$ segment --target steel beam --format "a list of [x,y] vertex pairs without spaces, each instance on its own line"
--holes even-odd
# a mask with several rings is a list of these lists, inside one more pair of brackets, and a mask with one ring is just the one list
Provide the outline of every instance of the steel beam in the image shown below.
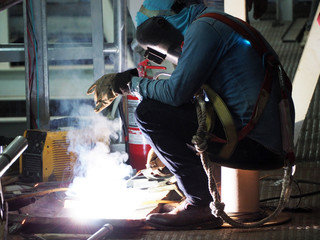
[[[31,119],[30,108],[31,110],[30,101],[30,97],[29,78],[29,60],[28,56],[27,51],[24,53],[25,57],[25,79],[26,99],[26,128],[29,129],[31,128]],[[28,49],[29,46],[27,28],[27,4],[26,0],[24,0],[23,3],[23,12],[24,32],[24,49]]]
[[114,41],[115,43],[118,47],[118,59],[116,63],[115,61],[115,71],[119,72],[122,71],[126,70],[127,66],[126,58],[127,48],[127,28],[126,24],[127,18],[127,0],[114,0],[114,6],[113,4],[114,12],[114,26],[115,36]]
[[[49,87],[48,64],[47,32],[46,1],[40,0],[29,0],[28,5],[24,4],[25,40],[25,49],[35,49],[36,54],[35,55],[36,59],[34,71],[33,79],[30,79],[33,83],[34,88],[30,89],[29,79],[30,78],[29,69],[30,64],[29,62],[28,51],[25,51],[26,71],[26,95],[29,102],[29,106],[27,106],[27,115],[30,114],[30,107],[36,121],[37,128],[47,129],[49,126],[50,117],[49,110]],[[30,32],[34,32],[34,43],[32,44],[30,40]],[[29,21],[27,17],[27,8],[29,8],[31,13]],[[28,122],[28,128],[35,127],[30,125],[30,116]],[[28,34],[27,29],[29,29],[29,36]]]
[[[94,49],[91,44],[85,44],[62,44],[48,45],[48,61],[59,60],[76,60],[89,59],[93,59],[93,55]],[[24,44],[0,44],[0,62],[25,62]],[[111,43],[108,44],[104,44],[101,53],[106,54],[113,54],[118,53],[118,47]]]
[[93,71],[93,75],[94,79],[97,79],[104,75],[105,71],[104,55],[103,48],[104,39],[103,34],[103,25],[102,4],[102,0],[91,0],[90,3],[91,9],[92,31],[92,45]]

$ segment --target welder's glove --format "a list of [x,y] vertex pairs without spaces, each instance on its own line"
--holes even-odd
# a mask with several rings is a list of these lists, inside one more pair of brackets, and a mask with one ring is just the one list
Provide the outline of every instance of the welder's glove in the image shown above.
[[110,105],[119,94],[127,94],[130,92],[128,84],[133,76],[138,76],[138,72],[137,69],[132,69],[119,73],[114,73],[106,74],[99,78],[95,83],[91,85],[87,91],[87,95],[94,94],[94,99],[96,105],[94,111],[99,112]]
[[118,73],[115,77],[113,88],[116,93],[121,94],[128,94],[130,93],[129,84],[130,83],[133,76],[138,76],[138,70],[135,68],[131,69]]
[[106,74],[104,75],[100,78],[92,85],[90,87],[87,91],[87,95],[94,93],[94,100],[96,105],[94,110],[95,112],[99,112],[103,110],[105,108],[109,106],[118,95],[113,89],[113,82],[117,74],[116,73],[112,73],[110,74]]

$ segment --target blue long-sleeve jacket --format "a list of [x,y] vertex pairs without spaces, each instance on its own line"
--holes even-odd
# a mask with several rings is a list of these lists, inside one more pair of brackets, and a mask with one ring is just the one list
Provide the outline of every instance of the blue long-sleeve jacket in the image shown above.
[[[228,26],[217,20],[208,17],[199,19],[191,19],[192,21],[185,33],[183,49],[177,66],[169,79],[161,80],[153,80],[136,77],[133,77],[130,86],[132,91],[139,93],[142,98],[154,99],[166,104],[174,106],[179,106],[192,98],[193,94],[205,83],[210,85],[213,90],[217,92],[227,105],[233,117],[238,130],[242,129],[249,121],[256,103],[265,74],[265,69],[263,61],[256,51],[249,42]],[[282,153],[282,145],[280,121],[278,105],[280,100],[280,92],[276,73],[273,74],[274,78],[271,95],[261,117],[255,127],[248,136],[276,153]],[[201,14],[213,11],[210,7],[205,10],[197,14],[195,18]],[[292,115],[292,125],[295,117]],[[291,100],[291,107],[293,110],[293,105]]]

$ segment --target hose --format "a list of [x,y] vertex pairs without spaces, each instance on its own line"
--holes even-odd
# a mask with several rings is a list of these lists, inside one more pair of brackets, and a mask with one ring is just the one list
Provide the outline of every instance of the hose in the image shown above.
[[204,93],[200,93],[196,95],[198,125],[199,125],[195,136],[193,136],[192,142],[194,145],[200,156],[201,161],[208,178],[208,184],[210,193],[214,201],[210,203],[210,207],[213,215],[221,218],[227,223],[234,227],[243,228],[253,228],[261,226],[270,220],[277,217],[282,211],[289,200],[291,192],[292,176],[292,166],[289,161],[284,168],[284,174],[282,186],[282,190],[280,195],[280,199],[277,207],[273,213],[266,217],[260,220],[255,222],[245,223],[236,221],[226,214],[224,210],[225,204],[221,202],[220,194],[217,188],[216,182],[213,176],[213,164],[210,160],[206,151],[207,149],[207,137],[208,135],[206,127],[206,111],[204,97]]

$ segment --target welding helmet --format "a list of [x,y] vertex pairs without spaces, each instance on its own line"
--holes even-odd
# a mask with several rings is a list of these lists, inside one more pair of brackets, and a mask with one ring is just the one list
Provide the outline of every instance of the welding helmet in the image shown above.
[[183,35],[175,27],[162,17],[151,17],[139,26],[136,33],[137,41],[142,48],[146,50],[145,57],[154,62],[160,65],[165,58],[172,63],[177,64],[179,57],[181,53],[181,45],[183,41]]
[[146,50],[145,57],[159,64],[165,59],[167,59],[176,65],[181,52],[181,47],[183,40],[183,35],[193,19],[192,16],[195,11],[193,11],[194,9],[188,6],[196,1],[180,0],[145,0],[136,16],[137,28],[137,41],[141,47]]

